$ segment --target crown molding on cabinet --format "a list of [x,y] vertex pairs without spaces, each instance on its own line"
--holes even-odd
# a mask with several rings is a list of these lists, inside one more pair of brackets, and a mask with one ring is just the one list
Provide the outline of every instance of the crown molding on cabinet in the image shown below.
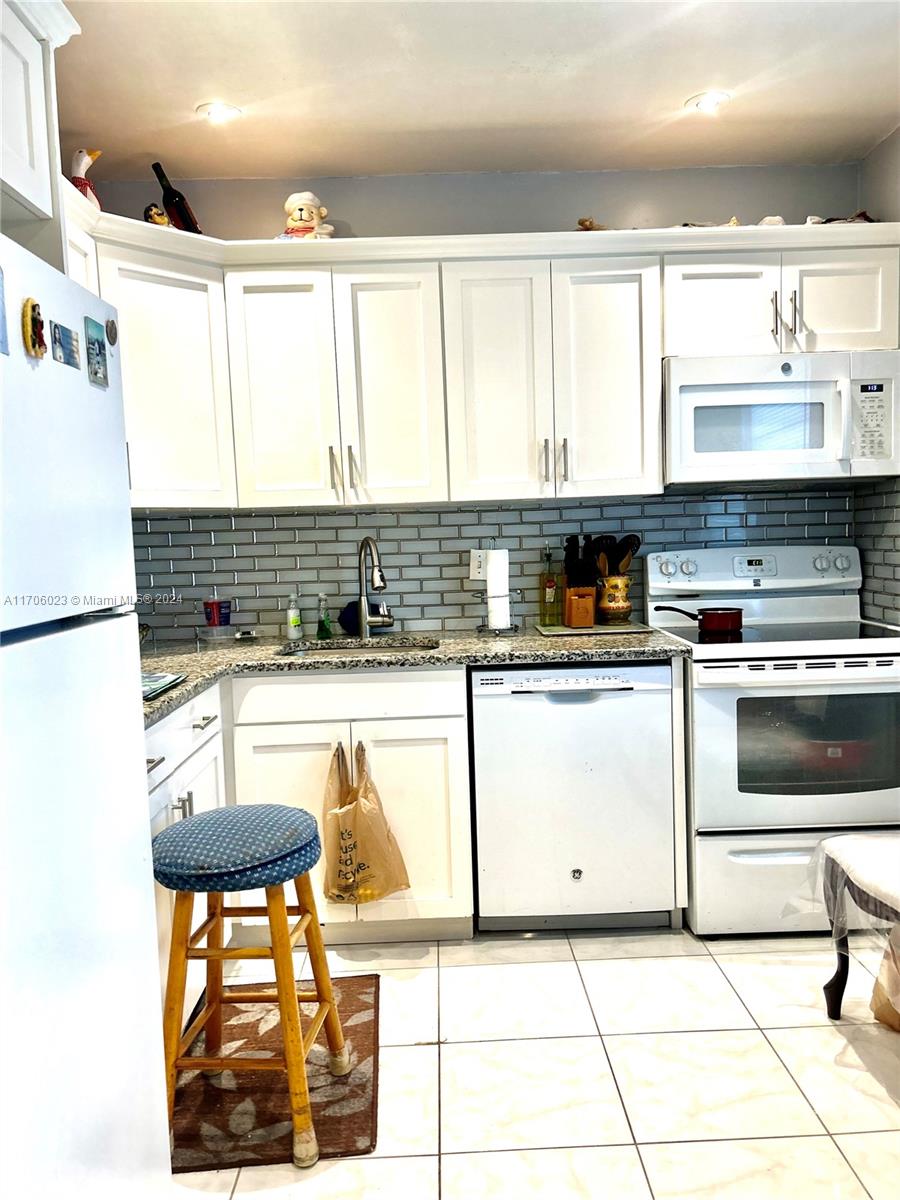
[[10,8],[20,17],[39,41],[46,41],[54,50],[66,44],[72,37],[81,33],[81,27],[65,6],[60,0],[8,0]]

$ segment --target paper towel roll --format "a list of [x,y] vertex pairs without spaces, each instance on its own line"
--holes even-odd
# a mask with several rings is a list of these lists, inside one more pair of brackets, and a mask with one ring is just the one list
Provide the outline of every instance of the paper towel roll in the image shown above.
[[509,552],[505,549],[490,549],[486,555],[486,584],[488,615],[488,628],[497,630],[510,628],[511,622],[509,587]]

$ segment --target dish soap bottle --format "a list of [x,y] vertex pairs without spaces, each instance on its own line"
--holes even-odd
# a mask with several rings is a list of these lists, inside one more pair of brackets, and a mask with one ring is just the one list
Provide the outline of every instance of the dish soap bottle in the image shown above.
[[287,612],[287,637],[289,641],[302,640],[303,635],[301,609],[300,608],[300,595],[299,590],[289,597]]
[[319,604],[316,636],[318,640],[330,639],[334,636],[332,627],[331,618],[327,606],[327,595],[324,593],[318,593],[318,600]]
[[545,548],[543,553],[544,567],[541,573],[539,582],[540,594],[540,623],[545,626],[559,625],[561,621],[561,613],[560,609],[561,591],[556,573],[553,566],[552,555],[549,545],[545,543]]

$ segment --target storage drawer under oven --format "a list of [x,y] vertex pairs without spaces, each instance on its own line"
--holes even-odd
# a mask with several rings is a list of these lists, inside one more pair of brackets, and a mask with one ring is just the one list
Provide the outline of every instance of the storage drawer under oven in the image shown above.
[[699,935],[790,932],[828,930],[828,924],[823,905],[816,905],[814,911],[799,911],[801,895],[810,894],[809,864],[819,842],[830,834],[816,833],[811,835],[777,834],[758,836],[696,836],[691,845],[691,873],[688,923],[693,932]]

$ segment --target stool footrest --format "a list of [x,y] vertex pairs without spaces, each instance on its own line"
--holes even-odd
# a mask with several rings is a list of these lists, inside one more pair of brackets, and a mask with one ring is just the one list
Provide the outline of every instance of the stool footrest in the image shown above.
[[332,1006],[327,1002],[320,1002],[316,1013],[311,1020],[306,1031],[303,1035],[302,1040],[304,1057],[308,1056],[310,1050]]
[[285,1061],[283,1057],[269,1058],[265,1059],[230,1057],[226,1058],[195,1056],[184,1056],[178,1058],[175,1063],[176,1070],[195,1070],[212,1071],[235,1070],[285,1070]]
[[[276,992],[266,992],[259,990],[243,990],[239,993],[230,993],[223,996],[223,1004],[263,1003],[278,1004],[278,998]],[[304,1004],[319,1003],[320,997],[316,991],[303,991],[297,990],[298,1003]]]
[[[232,906],[224,905],[221,911],[223,917],[252,916],[268,916],[268,910],[265,905],[259,906]],[[286,911],[289,916],[298,916],[302,915],[302,911],[298,905],[286,905]]]

